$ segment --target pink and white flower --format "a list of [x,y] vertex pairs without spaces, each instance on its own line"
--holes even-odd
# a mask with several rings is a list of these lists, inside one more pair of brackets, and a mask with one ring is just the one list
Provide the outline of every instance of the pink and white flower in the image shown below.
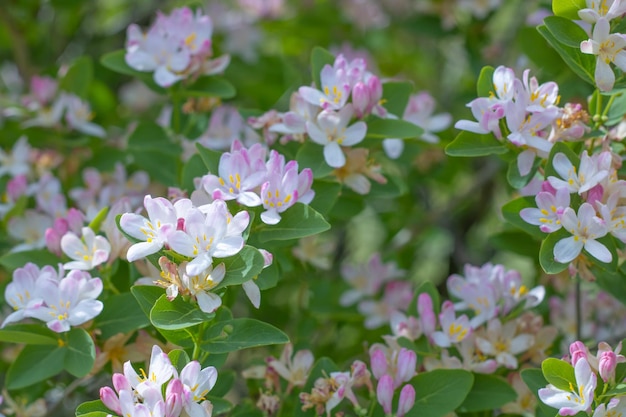
[[66,233],[61,239],[61,248],[65,254],[74,260],[63,265],[65,269],[90,270],[107,261],[112,247],[104,236],[96,236],[91,228],[87,227],[82,227],[82,238],[71,231]]
[[626,52],[624,49],[626,46],[626,39],[619,33],[610,34],[610,25],[609,20],[605,17],[600,17],[596,22],[593,31],[591,39],[581,42],[580,48],[583,53],[588,54],[597,55],[595,74],[595,80],[599,89],[603,91],[608,91],[612,90],[615,80],[615,75],[609,64],[612,62],[623,71],[626,71]]
[[558,409],[561,416],[572,416],[580,412],[588,413],[591,409],[594,396],[594,391],[597,384],[597,379],[596,375],[591,369],[587,360],[581,359],[576,364],[574,368],[576,383],[576,388],[571,383],[569,391],[558,388],[551,384],[546,387],[539,390],[538,394],[541,401],[550,406]]
[[572,208],[566,208],[563,213],[561,220],[563,226],[572,236],[559,240],[556,244],[553,251],[555,260],[561,263],[568,263],[574,260],[581,252],[583,248],[592,256],[602,262],[609,263],[612,259],[612,254],[605,245],[596,240],[608,234],[608,228],[605,221],[598,217],[593,207],[588,203],[582,203],[577,215]]
[[570,204],[570,194],[566,188],[559,188],[555,194],[548,192],[539,192],[535,198],[537,208],[525,208],[520,211],[520,217],[528,223],[539,226],[541,231],[545,233],[551,233],[558,230],[562,227],[561,218],[564,211]]

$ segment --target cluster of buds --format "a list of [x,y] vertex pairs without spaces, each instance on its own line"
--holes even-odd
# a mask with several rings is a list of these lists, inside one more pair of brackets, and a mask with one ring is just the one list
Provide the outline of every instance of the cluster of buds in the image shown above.
[[372,372],[374,377],[378,382],[376,393],[379,404],[381,404],[386,415],[391,415],[392,411],[392,402],[395,391],[402,386],[400,392],[398,406],[395,415],[399,417],[403,417],[413,406],[415,401],[415,390],[412,385],[404,383],[409,382],[416,374],[416,369],[417,357],[415,352],[398,346],[392,343],[390,347],[378,344],[374,344],[370,350],[370,356]]
[[156,344],[153,349],[147,374],[142,371],[142,375],[137,374],[129,361],[124,364],[124,373],[115,373],[112,378],[113,385],[115,390],[107,386],[100,389],[100,397],[104,405],[119,416],[177,417],[184,416],[211,417],[213,408],[211,401],[206,399],[208,393],[216,383],[218,374],[216,368],[210,366],[203,369],[197,361],[191,361],[181,370],[180,375],[166,354]]
[[126,51],[125,60],[130,67],[138,71],[154,72],[153,78],[156,83],[163,87],[168,87],[180,80],[189,78],[194,79],[201,75],[209,75],[222,72],[228,65],[230,61],[230,56],[226,55],[213,59],[212,39],[213,25],[209,15],[203,15],[200,9],[194,13],[189,7],[174,9],[170,15],[159,14],[155,22],[145,33],[135,24],[130,25],[127,30]]

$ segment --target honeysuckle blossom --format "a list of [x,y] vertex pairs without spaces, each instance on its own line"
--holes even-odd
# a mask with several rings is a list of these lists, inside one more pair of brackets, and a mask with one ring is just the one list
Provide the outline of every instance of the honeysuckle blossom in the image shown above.
[[595,373],[591,369],[587,360],[581,358],[574,367],[576,382],[576,387],[571,383],[568,391],[558,388],[551,384],[546,387],[539,390],[538,393],[540,400],[552,407],[558,409],[561,416],[572,416],[581,411],[587,413],[591,410],[595,390],[597,383],[597,378]]
[[396,311],[405,311],[412,299],[413,295],[412,287],[411,283],[403,281],[393,281],[386,284],[383,297],[381,301],[369,300],[364,300],[359,303],[357,307],[359,312],[366,317],[364,326],[369,329],[376,328],[389,322],[391,315]]
[[460,342],[471,334],[472,330],[470,326],[468,317],[464,315],[456,318],[454,304],[448,300],[443,303],[439,317],[442,330],[433,332],[431,336],[433,341],[437,346],[444,347],[449,347],[454,343],[458,343]]
[[150,388],[160,389],[162,385],[169,381],[172,376],[176,374],[176,370],[171,363],[168,355],[157,345],[153,345],[149,367],[146,373],[142,372],[141,376],[135,371],[130,362],[124,363],[124,375],[130,385],[134,389],[141,395],[143,390]]
[[6,287],[4,297],[7,303],[15,310],[3,320],[2,327],[7,324],[19,321],[28,316],[31,310],[38,307],[45,302],[40,294],[39,283],[46,279],[59,280],[58,272],[52,266],[45,266],[41,269],[33,263],[27,263],[24,267],[16,269],[13,274],[13,279]]
[[467,104],[471,111],[476,121],[464,120],[460,120],[455,123],[454,127],[460,130],[464,130],[475,133],[482,134],[492,133],[498,138],[503,137],[499,126],[499,122],[505,115],[505,109],[503,105],[499,103],[494,104],[491,99],[484,97],[479,97]]
[[261,205],[262,201],[255,189],[263,184],[267,179],[267,169],[265,163],[266,150],[259,144],[254,144],[248,150],[236,139],[231,148],[231,152],[223,153],[219,160],[218,175],[211,174],[205,175],[202,179],[202,184],[206,192],[214,199],[230,200],[235,199],[241,204],[250,207]]
[[88,103],[73,95],[62,95],[60,99],[64,101],[65,107],[65,118],[69,127],[86,134],[102,138],[106,135],[106,131],[100,126],[90,121],[93,119],[93,114]]
[[399,270],[395,264],[391,263],[383,264],[380,253],[375,253],[370,258],[366,264],[351,265],[346,263],[341,266],[341,276],[352,288],[342,294],[339,301],[342,306],[349,306],[354,304],[365,297],[370,297],[376,295],[384,283],[396,278],[403,276],[403,271]]
[[39,296],[43,299],[44,303],[29,311],[28,315],[46,322],[48,327],[55,332],[64,332],[69,331],[71,326],[76,326],[84,323],[96,317],[103,310],[103,303],[96,299],[100,294],[103,288],[102,281],[98,278],[92,278],[88,273],[74,269],[65,277],[59,281],[55,279],[42,279],[37,282]]
[[602,403],[596,407],[592,416],[593,417],[605,417],[620,416],[626,414],[626,399],[623,397],[614,397],[606,404]]
[[553,159],[553,166],[555,170],[561,178],[550,176],[547,178],[550,184],[554,189],[565,188],[571,193],[577,192],[579,195],[588,191],[597,185],[609,175],[611,157],[609,152],[604,152],[590,156],[585,149],[581,156],[579,168],[574,167],[572,163],[566,155],[562,153],[557,153]]
[[601,217],[605,222],[608,229],[608,232],[623,242],[626,242],[626,206],[617,206],[620,198],[620,193],[613,193],[608,199],[607,203],[603,204],[598,202],[596,204]]
[[101,236],[96,236],[91,228],[83,226],[81,238],[71,231],[65,234],[61,239],[60,245],[64,253],[74,261],[64,264],[64,269],[90,270],[107,261],[112,247],[105,237]]
[[341,168],[346,164],[346,158],[340,146],[351,146],[360,142],[364,139],[367,129],[365,122],[359,121],[347,127],[353,115],[353,109],[350,103],[337,112],[329,110],[325,110],[319,113],[315,121],[306,121],[307,132],[312,141],[324,146],[324,157],[327,164],[334,168]]
[[210,401],[206,400],[207,395],[215,385],[218,375],[217,369],[211,366],[201,369],[201,364],[197,361],[190,361],[182,370],[180,374],[180,381],[182,382],[184,394],[182,400],[184,409],[189,416],[211,416],[212,405]]
[[6,152],[0,148],[0,177],[8,174],[12,177],[15,177],[19,175],[25,175],[31,172],[31,165],[30,158],[31,148],[26,137],[27,136],[22,136],[14,143],[10,152]]
[[561,220],[563,226],[572,236],[561,239],[556,244],[553,251],[555,260],[561,263],[568,263],[574,260],[581,252],[583,248],[592,256],[602,262],[609,263],[612,259],[612,255],[606,246],[596,240],[604,236],[608,233],[608,228],[605,221],[598,217],[595,210],[591,204],[587,203],[583,203],[579,209],[578,214],[571,208],[566,208],[563,213]]
[[554,108],[558,103],[560,99],[558,85],[554,82],[547,82],[540,85],[536,77],[529,77],[530,73],[529,69],[524,70],[521,84],[523,88],[517,87],[517,95],[523,95],[522,99],[526,106],[526,111],[531,112],[540,112]]
[[182,273],[181,278],[182,284],[188,289],[190,294],[195,297],[201,310],[207,313],[211,313],[221,306],[222,302],[221,297],[210,291],[222,282],[226,272],[224,263],[221,263],[214,268],[210,264],[207,269],[196,275],[191,276],[186,273]]
[[268,361],[268,365],[282,377],[289,382],[290,386],[296,386],[303,387],[305,384],[314,362],[314,358],[312,352],[309,350],[300,350],[293,354],[293,345],[289,342],[283,350],[279,359],[271,358]]
[[598,88],[603,91],[608,91],[612,90],[615,80],[615,75],[610,66],[611,61],[613,63],[623,71],[626,71],[626,52],[624,49],[626,46],[626,39],[619,33],[610,34],[610,24],[608,19],[604,17],[600,17],[596,22],[593,31],[591,39],[581,42],[580,48],[583,53],[588,54],[597,55],[596,65],[594,77]]
[[305,86],[300,87],[298,91],[302,98],[308,102],[323,108],[337,110],[343,108],[349,97],[351,89],[351,85],[348,79],[348,75],[343,68],[336,68],[326,64],[323,68],[320,75],[321,91],[314,88]]
[[476,345],[481,352],[486,355],[493,356],[498,364],[510,369],[516,369],[518,365],[517,355],[526,351],[534,344],[533,336],[529,334],[518,333],[516,321],[512,320],[502,324],[498,318],[488,321],[485,333],[476,334]]
[[528,223],[539,226],[540,230],[545,233],[551,233],[562,228],[561,219],[563,212],[570,204],[570,192],[565,188],[559,188],[555,194],[548,192],[541,192],[536,195],[535,200],[538,208],[525,208],[520,211],[520,217]]
[[346,162],[341,168],[337,168],[332,172],[338,181],[344,184],[355,192],[364,195],[369,193],[371,189],[370,179],[380,184],[387,184],[387,179],[381,173],[381,166],[375,163],[373,159],[369,157],[369,149],[363,148],[343,148],[346,158]]
[[162,249],[168,241],[169,236],[177,229],[178,223],[178,218],[182,218],[192,203],[188,200],[181,200],[173,204],[166,199],[161,197],[153,198],[147,194],[144,199],[144,206],[148,215],[147,219],[139,214],[131,213],[124,213],[120,219],[120,226],[124,232],[136,239],[141,241],[134,244],[128,249],[127,256],[128,261],[131,262],[155,253]]
[[221,258],[234,255],[243,249],[244,241],[242,234],[249,222],[249,215],[246,211],[242,211],[233,216],[229,213],[225,202],[221,200],[215,200],[214,202],[203,208],[204,212],[199,209],[190,209],[185,218],[184,230],[176,230],[168,236],[168,242],[172,250],[194,259],[186,265],[186,273],[192,276],[201,275],[212,263],[213,257]]
[[268,181],[261,186],[261,196],[263,200],[263,206],[265,210],[260,216],[262,221],[267,224],[277,224],[281,218],[280,214],[298,202],[306,204],[310,203],[315,194],[311,187],[313,180],[313,175],[311,169],[307,168],[298,173],[298,165],[297,161],[289,161],[286,165],[284,156],[275,151],[271,151],[269,159],[267,163],[267,177]]
[[53,225],[53,221],[51,217],[35,210],[26,210],[22,216],[18,217],[12,217],[9,221],[7,229],[10,236],[21,242],[13,247],[10,251],[16,252],[34,249],[40,249],[45,247],[45,233],[47,229]]
[[578,16],[587,23],[593,24],[597,22],[601,19],[605,19],[609,21],[626,13],[626,3],[622,0],[586,0],[586,7],[578,11]]

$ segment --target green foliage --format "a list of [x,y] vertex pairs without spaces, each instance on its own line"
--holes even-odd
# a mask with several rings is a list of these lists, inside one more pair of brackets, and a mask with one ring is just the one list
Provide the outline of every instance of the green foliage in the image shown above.
[[585,0],[553,0],[552,5],[552,9],[555,15],[564,17],[568,19],[579,20],[578,11],[586,7]]
[[558,36],[560,32],[554,33],[545,25],[541,25],[537,29],[540,33],[561,57],[564,61],[574,72],[576,74],[586,82],[592,85],[595,85],[594,74],[595,63],[594,58],[590,55],[582,53],[579,48],[574,48],[562,43]]
[[312,78],[315,84],[319,88],[321,88],[321,83],[320,78],[322,69],[326,65],[332,66],[335,60],[335,56],[325,49],[320,47],[314,47],[311,52],[311,56],[310,60],[311,64],[311,72]]
[[553,385],[558,389],[566,391],[570,391],[572,386],[576,387],[577,385],[573,366],[570,364],[562,360],[554,358],[548,358],[542,362],[541,368],[544,376],[547,382]]
[[458,134],[454,140],[446,146],[445,151],[447,155],[452,156],[472,157],[492,155],[493,154],[503,154],[507,152],[507,148],[490,134],[478,134],[467,131],[463,131]]
[[401,118],[404,113],[409,101],[412,90],[415,88],[411,82],[403,81],[390,81],[382,84],[383,88],[383,93],[384,107],[389,113]]
[[296,239],[321,233],[331,228],[329,224],[322,215],[309,206],[301,203],[297,203],[281,214],[281,221],[276,225],[267,225],[263,224],[259,225],[255,231],[260,242],[268,242],[274,240],[287,240]]
[[509,384],[506,380],[501,377],[495,375],[479,374],[474,373],[474,382],[471,390],[467,395],[464,402],[460,406],[459,411],[464,412],[472,412],[497,409],[501,407],[505,404],[517,400],[517,393]]
[[220,321],[213,324],[208,328],[204,335],[202,344],[200,345],[201,349],[212,354],[227,353],[243,349],[262,346],[289,343],[289,338],[284,332],[269,324],[258,320],[246,318],[231,319],[233,320]]
[[410,122],[397,119],[385,119],[375,118],[367,123],[367,137],[376,139],[395,138],[417,138],[423,133],[423,129]]
[[421,373],[411,380],[411,384],[415,388],[416,396],[415,406],[405,415],[409,417],[442,417],[461,406],[472,389],[474,379],[474,375],[468,371],[448,369],[437,369],[432,371]]

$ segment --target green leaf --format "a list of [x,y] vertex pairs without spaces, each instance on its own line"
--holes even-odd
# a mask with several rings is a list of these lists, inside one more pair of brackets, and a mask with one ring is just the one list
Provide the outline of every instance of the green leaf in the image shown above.
[[64,363],[64,368],[72,375],[79,378],[88,374],[91,370],[95,361],[95,347],[92,339],[88,333],[82,328],[73,328],[67,333],[66,352]]
[[312,171],[315,179],[326,177],[332,173],[334,169],[326,163],[323,153],[323,147],[310,141],[307,141],[301,146],[296,155],[296,159],[300,170],[304,168],[310,168]]
[[581,42],[586,40],[589,38],[586,32],[578,25],[571,20],[558,16],[549,16],[544,19],[544,23],[547,29],[563,44],[571,48],[580,48]]
[[551,151],[545,169],[545,177],[547,178],[551,176],[561,178],[559,174],[556,171],[553,165],[553,160],[555,156],[559,153],[563,153],[570,161],[574,167],[578,168],[580,165],[580,159],[578,156],[569,146],[562,142],[556,142]]
[[494,375],[478,374],[474,373],[474,382],[471,390],[460,407],[460,412],[471,412],[496,409],[501,407],[505,404],[517,400],[517,393],[505,379],[499,376]]
[[148,150],[159,151],[176,152],[180,151],[180,146],[173,143],[172,141],[164,129],[156,123],[149,121],[143,121],[137,126],[128,139],[128,149],[134,151],[144,151]]
[[46,345],[58,345],[59,341],[59,335],[46,327],[42,324],[12,324],[0,329],[0,342]]
[[207,330],[203,338],[205,342],[201,344],[201,349],[212,354],[226,353],[238,350],[261,346],[289,343],[289,339],[287,335],[277,328],[267,323],[258,320],[245,318],[236,319],[221,321],[211,325]]
[[626,305],[626,275],[623,270],[623,269],[626,264],[625,264],[616,272],[610,272],[603,269],[598,266],[594,265],[591,267],[591,271],[599,287],[603,289],[609,293],[623,304]]
[[[544,377],[542,371],[539,369],[523,369],[520,373],[523,380],[538,400],[538,393],[539,389],[544,388],[549,384]],[[538,402],[537,417],[554,417],[555,415],[554,409],[539,400]]]
[[131,287],[131,292],[135,298],[139,306],[148,318],[152,309],[156,302],[161,296],[165,294],[165,289],[157,286],[145,285],[139,285]]
[[187,190],[190,194],[195,188],[194,179],[202,177],[208,173],[208,171],[201,156],[199,154],[195,154],[183,165],[182,174],[181,185],[183,189]]
[[193,97],[218,97],[224,99],[233,98],[236,94],[236,88],[228,81],[220,77],[212,76],[205,76],[198,78],[198,80],[184,90],[181,91],[181,95]]
[[558,231],[548,234],[547,238],[542,243],[540,249],[540,265],[547,274],[556,274],[566,270],[569,264],[558,263],[554,258],[554,247],[559,240],[571,236],[568,232],[563,229],[558,230]]
[[505,204],[502,208],[503,217],[509,222],[537,239],[543,239],[548,235],[541,231],[538,226],[530,224],[523,220],[520,216],[521,210],[525,208],[537,208],[535,198],[531,196],[527,196],[523,197],[520,197]]
[[233,408],[233,404],[226,400],[217,396],[211,395],[206,395],[206,399],[212,402],[213,407],[212,411],[212,415],[221,415],[228,412]]
[[445,151],[447,155],[452,156],[474,157],[481,156],[485,156],[493,154],[503,154],[507,152],[507,148],[490,134],[481,135],[467,131],[462,131],[453,141],[446,146]]
[[102,224],[105,220],[109,211],[109,207],[106,206],[101,209],[100,210],[93,219],[88,225],[88,227],[94,231],[96,234],[100,231]]
[[[620,122],[623,118],[626,113],[626,95],[624,91],[615,94],[615,98],[611,105],[607,114],[608,119],[605,123],[606,126],[612,126]],[[589,109],[593,108],[590,104]]]
[[219,259],[215,259],[215,263],[220,261],[225,264],[226,275],[220,284],[213,289],[216,290],[229,286],[242,284],[259,275],[263,269],[264,265],[264,259],[260,252],[254,247],[246,245],[242,249],[238,254],[227,258]]
[[324,181],[314,181],[312,188],[315,192],[315,196],[309,205],[322,215],[326,215],[332,208],[336,202],[343,186],[338,182]]
[[486,66],[481,69],[477,83],[477,93],[478,97],[487,97],[494,93],[494,89],[493,76],[495,69],[491,66]]
[[11,271],[24,266],[30,261],[40,267],[48,265],[57,265],[60,259],[49,251],[47,250],[27,250],[29,251],[9,252],[0,257],[0,265]]
[[274,240],[285,240],[296,239],[317,234],[330,229],[330,224],[326,221],[322,215],[309,206],[301,203],[297,203],[281,214],[281,221],[275,225],[261,224],[256,232],[258,239],[262,242],[266,242]]
[[335,56],[331,53],[322,47],[317,46],[312,49],[311,56],[311,64],[312,78],[317,88],[321,88],[321,83],[320,79],[322,70],[325,65],[333,65],[335,60]]
[[410,381],[411,385],[415,388],[416,398],[414,406],[406,415],[408,417],[442,417],[458,408],[465,400],[473,385],[474,377],[472,373],[463,370],[441,369],[437,369],[432,371],[420,373]]
[[561,16],[573,20],[579,20],[578,11],[586,7],[585,0],[552,0],[552,10],[556,16]]
[[383,90],[383,97],[384,103],[383,107],[390,113],[400,118],[404,113],[408,104],[411,94],[414,89],[413,83],[408,81],[392,81],[390,82],[386,82],[382,84]]
[[103,301],[104,308],[101,314],[96,317],[94,326],[101,330],[101,337],[107,339],[118,333],[127,333],[148,326],[150,323],[147,316],[141,308],[133,294],[128,292],[111,296]]
[[168,353],[168,356],[172,365],[178,370],[179,374],[185,366],[191,361],[188,355],[184,350],[178,349],[174,349]]
[[397,138],[401,139],[410,138],[417,138],[424,132],[422,128],[410,122],[399,119],[387,119],[375,118],[367,123],[367,137],[376,139]]
[[569,47],[561,43],[548,29],[544,24],[536,28],[539,32],[561,57],[568,66],[580,77],[585,81],[593,86],[595,86],[594,76],[595,60],[591,55],[582,53],[578,47],[578,49]]
[[171,301],[169,301],[165,293],[155,303],[150,313],[150,320],[155,327],[167,330],[177,330],[193,326],[211,320],[215,314],[208,314],[199,309],[198,304],[192,304],[181,297],[178,297]]
[[537,241],[526,233],[521,231],[505,231],[492,235],[489,239],[489,241],[492,245],[492,247],[496,247],[500,250],[509,251],[529,258],[533,260],[538,259],[539,255],[540,242]]
[[9,367],[7,372],[5,381],[7,389],[11,390],[23,388],[52,377],[62,372],[64,368],[64,362],[66,353],[66,349],[58,345],[26,345]]
[[93,78],[93,64],[91,58],[87,56],[81,56],[72,63],[64,77],[60,82],[59,87],[62,90],[75,95],[83,99],[87,99],[89,88]]
[[196,142],[196,147],[198,151],[201,158],[209,172],[215,175],[218,175],[219,169],[219,164],[222,154],[221,152],[215,151],[210,149],[203,146]]
[[571,386],[576,387],[577,385],[574,369],[572,365],[562,360],[554,358],[548,358],[543,361],[541,367],[543,375],[547,382],[553,385],[558,389],[566,391],[571,391]]
[[509,163],[507,171],[507,181],[512,187],[516,189],[520,189],[526,186],[535,175],[541,160],[537,158],[531,169],[529,173],[524,176],[520,174],[517,162],[517,158],[516,158]]
[[111,414],[111,410],[110,410],[103,404],[101,400],[93,400],[95,401],[84,402],[78,406],[75,413],[76,417],[104,417]]

